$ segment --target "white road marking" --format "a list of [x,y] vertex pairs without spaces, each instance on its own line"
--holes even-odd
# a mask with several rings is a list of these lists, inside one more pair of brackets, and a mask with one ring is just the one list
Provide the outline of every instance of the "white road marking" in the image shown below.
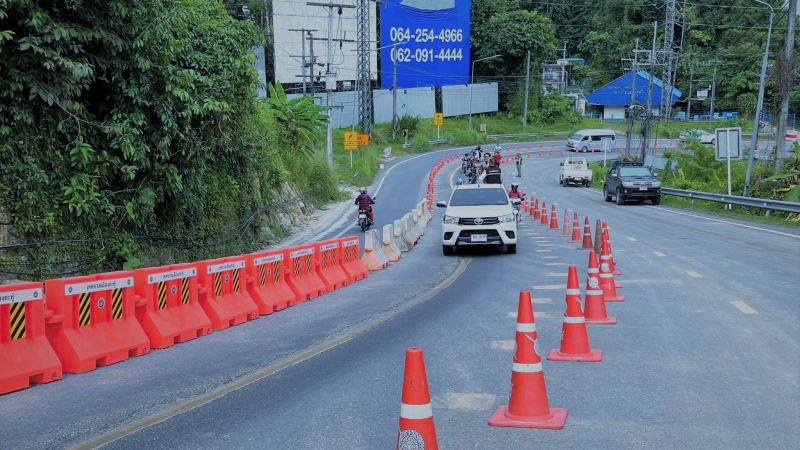
[[552,303],[552,299],[550,298],[532,298],[532,303],[543,304],[548,303]]
[[660,252],[656,251],[653,251],[655,252],[651,252],[655,255],[661,257],[665,257],[666,255]]
[[730,301],[731,304],[745,314],[758,314],[758,312],[742,301]]
[[628,240],[633,242],[637,242],[637,239],[636,239],[632,237],[626,237],[627,240],[628,238]]
[[703,276],[698,273],[692,270],[685,270],[686,273],[692,277],[696,278],[700,278]]
[[532,286],[533,289],[544,290],[563,289],[566,287],[562,285],[540,285],[538,286]]
[[552,252],[552,250],[550,249],[538,249],[534,251],[538,252]]
[[549,277],[564,277],[568,276],[568,273],[547,273],[546,276]]
[[542,259],[558,259],[558,256],[544,256],[542,257],[540,258]]
[[[442,406],[449,409],[477,410],[479,411],[492,409],[497,400],[497,396],[492,394],[476,393],[450,393],[444,395],[441,399]],[[434,397],[433,401],[439,404],[439,398]]]
[[557,262],[555,263],[546,263],[547,266],[560,266],[569,265],[566,263]]
[[490,346],[491,349],[508,350],[513,350],[515,346],[515,340],[498,340],[496,341],[491,341]]

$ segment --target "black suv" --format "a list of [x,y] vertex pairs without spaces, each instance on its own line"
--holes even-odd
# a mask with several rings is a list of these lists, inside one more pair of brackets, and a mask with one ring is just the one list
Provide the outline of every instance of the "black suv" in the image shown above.
[[603,191],[604,200],[609,203],[614,195],[617,205],[623,205],[626,200],[640,200],[649,199],[654,206],[660,204],[661,196],[661,186],[655,175],[641,162],[629,161],[616,161],[609,169],[606,175]]

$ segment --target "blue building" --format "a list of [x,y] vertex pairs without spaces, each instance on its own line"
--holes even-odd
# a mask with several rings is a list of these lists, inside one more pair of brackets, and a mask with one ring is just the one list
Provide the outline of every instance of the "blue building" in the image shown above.
[[[589,104],[603,106],[602,117],[604,121],[617,122],[625,120],[625,110],[630,103],[633,72],[629,72],[589,94],[586,99]],[[649,80],[649,73],[645,71],[640,71],[636,73],[635,99],[638,104],[646,105]],[[659,78],[653,77],[652,109],[654,114],[658,115],[662,97],[663,83]],[[682,93],[679,89],[672,88],[672,106],[679,99]]]

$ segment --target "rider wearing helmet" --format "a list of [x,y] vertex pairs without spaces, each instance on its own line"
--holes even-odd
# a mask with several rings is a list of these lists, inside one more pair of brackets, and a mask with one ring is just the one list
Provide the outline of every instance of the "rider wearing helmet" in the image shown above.
[[455,183],[457,185],[462,185],[464,184],[462,178],[458,177],[460,178],[456,178]]
[[360,190],[360,195],[356,196],[355,203],[360,208],[358,209],[367,211],[369,214],[369,218],[371,224],[373,222],[374,216],[371,205],[376,203],[367,193],[367,189],[363,186]]
[[508,190],[508,194],[509,198],[518,198],[524,201],[525,197],[525,196],[524,192],[520,191],[519,188],[519,183],[515,182],[513,182],[510,189]]

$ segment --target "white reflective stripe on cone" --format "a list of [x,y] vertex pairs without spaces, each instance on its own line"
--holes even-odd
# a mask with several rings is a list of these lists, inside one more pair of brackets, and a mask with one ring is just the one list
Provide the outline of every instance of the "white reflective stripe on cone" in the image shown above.
[[589,268],[588,271],[588,273],[599,273],[599,269],[597,268]]
[[573,317],[565,316],[563,322],[564,323],[570,323],[574,324],[585,323],[585,317]]
[[425,419],[433,417],[432,408],[430,403],[422,405],[417,405],[407,404],[401,403],[401,407],[400,416],[406,419]]
[[536,332],[536,327],[535,323],[517,323],[517,326],[516,331],[519,332]]
[[542,371],[542,364],[540,363],[529,364],[513,363],[513,368],[511,369],[515,372],[526,373],[537,373]]
[[567,289],[566,294],[567,295],[580,295],[580,289]]
[[601,272],[599,275],[600,278],[612,278],[613,276],[613,274],[608,272]]
[[586,292],[587,296],[592,295],[602,295],[604,291],[600,290],[587,290]]

